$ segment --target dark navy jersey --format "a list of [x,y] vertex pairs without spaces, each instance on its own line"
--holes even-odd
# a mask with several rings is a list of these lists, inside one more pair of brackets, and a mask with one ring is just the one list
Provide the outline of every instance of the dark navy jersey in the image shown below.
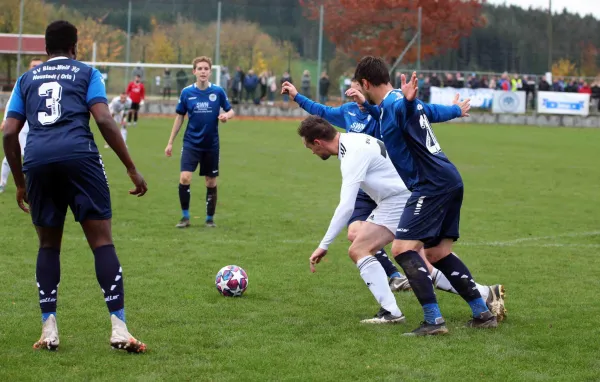
[[195,83],[183,89],[179,102],[176,108],[176,113],[182,115],[188,114],[189,120],[184,134],[183,143],[183,147],[189,149],[202,151],[219,149],[218,118],[221,108],[227,112],[232,109],[224,90],[220,87],[213,84],[209,84],[208,88],[204,90],[198,89]]
[[331,107],[317,103],[298,93],[295,99],[299,106],[312,115],[316,115],[321,117],[336,126],[344,129],[349,133],[363,133],[375,137],[379,137],[379,123],[378,118],[373,118],[367,111],[363,112],[355,102],[351,102],[343,104],[339,107]]
[[78,61],[63,57],[56,57],[23,74],[16,82],[7,109],[7,117],[29,122],[30,129],[27,138],[23,166],[24,170],[38,165],[90,156],[98,156],[98,150],[89,126],[90,113],[89,109],[96,103],[107,103],[106,93],[103,79],[99,71]]
[[461,109],[457,105],[449,106],[433,105],[424,103],[418,100],[409,102],[404,99],[402,93],[398,90],[392,90],[384,98],[380,106],[380,121],[381,137],[396,169],[408,188],[416,195],[436,195],[452,191],[462,185],[462,179],[457,169],[444,154],[432,130],[431,123],[444,122],[461,116]]

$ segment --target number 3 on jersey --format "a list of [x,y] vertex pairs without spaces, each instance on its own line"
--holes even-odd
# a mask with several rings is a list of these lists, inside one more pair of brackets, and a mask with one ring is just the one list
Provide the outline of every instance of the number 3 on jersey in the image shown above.
[[426,146],[429,152],[433,154],[436,154],[442,151],[440,146],[434,134],[430,124],[425,114],[420,114],[420,124],[421,128],[426,130]]
[[38,121],[43,125],[49,125],[54,123],[60,118],[61,114],[61,107],[60,103],[62,92],[62,87],[57,81],[42,84],[38,90],[38,95],[41,97],[47,97],[46,102],[46,108],[48,108],[50,113],[46,112],[38,112]]

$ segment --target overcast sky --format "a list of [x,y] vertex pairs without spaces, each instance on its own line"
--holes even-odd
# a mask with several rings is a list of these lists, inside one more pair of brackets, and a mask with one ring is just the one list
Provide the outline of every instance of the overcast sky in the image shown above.
[[[593,14],[596,18],[600,19],[600,0],[552,0],[552,6],[553,12],[562,12],[563,8],[567,8],[568,11],[572,13],[578,13],[582,15]],[[526,9],[530,6],[537,8],[547,9],[549,1],[547,0],[486,0],[492,4],[502,4],[517,5]]]

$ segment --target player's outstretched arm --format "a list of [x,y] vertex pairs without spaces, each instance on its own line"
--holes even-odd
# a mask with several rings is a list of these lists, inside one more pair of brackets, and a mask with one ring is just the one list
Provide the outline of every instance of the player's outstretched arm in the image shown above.
[[128,174],[135,186],[135,189],[129,191],[132,195],[143,196],[147,191],[147,185],[142,175],[138,173],[136,168],[129,154],[125,143],[122,137],[121,133],[109,111],[107,104],[100,102],[91,106],[90,111],[96,122],[102,135],[106,142],[113,150],[126,168]]
[[449,121],[456,118],[465,117],[469,117],[470,103],[470,98],[463,101],[459,101],[459,94],[456,94],[452,106],[447,106],[435,104],[429,104],[419,101],[423,108],[428,118],[431,123],[437,123]]
[[332,107],[321,104],[306,97],[299,93],[294,85],[286,81],[282,85],[282,94],[289,94],[292,99],[303,109],[312,115],[316,115],[322,117],[333,125],[347,130],[346,121],[343,115],[344,113],[343,107]]
[[380,118],[381,110],[378,106],[370,104],[366,99],[364,95],[358,89],[351,88],[346,91],[346,95],[354,100],[358,104],[366,109],[372,117],[379,121]]
[[165,150],[165,154],[167,157],[171,157],[172,153],[172,148],[174,141],[182,126],[184,121],[185,115],[179,114],[177,114],[176,118],[175,118],[170,136],[167,146]]

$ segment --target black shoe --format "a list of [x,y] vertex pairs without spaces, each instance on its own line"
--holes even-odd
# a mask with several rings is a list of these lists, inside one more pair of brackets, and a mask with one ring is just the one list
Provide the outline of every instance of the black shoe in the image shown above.
[[466,325],[467,327],[476,328],[497,328],[498,324],[496,316],[488,310],[488,311],[481,313],[479,318],[474,318],[468,321]]
[[361,323],[378,324],[391,324],[404,323],[406,320],[404,315],[399,316],[395,316],[385,309],[381,307],[377,314],[373,318],[361,320]]
[[442,318],[441,323],[437,324],[430,324],[425,321],[423,321],[419,327],[411,332],[403,334],[406,336],[421,336],[432,335],[447,334],[448,330],[445,325],[445,322]]
[[177,225],[175,226],[178,228],[185,228],[190,226],[190,220],[187,218],[181,218],[181,219]]

